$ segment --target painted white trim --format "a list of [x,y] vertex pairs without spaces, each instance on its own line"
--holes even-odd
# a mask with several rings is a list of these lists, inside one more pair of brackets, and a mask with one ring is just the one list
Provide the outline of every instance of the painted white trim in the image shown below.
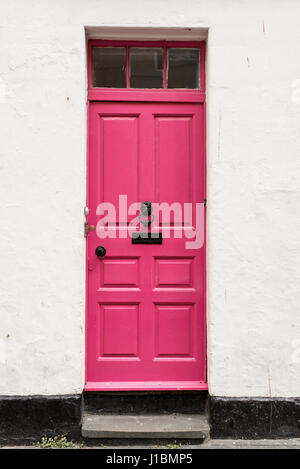
[[184,40],[191,41],[206,40],[209,26],[189,27],[190,26],[182,27],[162,27],[156,26],[152,27],[146,26],[133,27],[131,26],[126,27],[112,26],[85,26],[86,35],[88,39],[131,40]]

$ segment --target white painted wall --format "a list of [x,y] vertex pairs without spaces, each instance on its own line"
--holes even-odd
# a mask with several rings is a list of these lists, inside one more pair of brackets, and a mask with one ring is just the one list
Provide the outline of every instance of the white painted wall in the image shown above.
[[[116,37],[115,30],[102,27],[144,27],[146,37],[157,37],[154,27],[208,28],[208,98],[207,113],[208,135],[208,333],[209,385],[211,394],[222,396],[299,396],[300,382],[300,220],[298,215],[300,203],[300,3],[296,0],[147,0],[9,0],[0,0],[0,196],[1,204],[0,251],[0,395],[52,394],[81,392],[84,380],[84,313],[85,291],[83,221],[82,213],[85,202],[86,114],[86,70],[85,27],[95,35]],[[160,33],[168,38],[198,37],[199,31],[174,30]]]

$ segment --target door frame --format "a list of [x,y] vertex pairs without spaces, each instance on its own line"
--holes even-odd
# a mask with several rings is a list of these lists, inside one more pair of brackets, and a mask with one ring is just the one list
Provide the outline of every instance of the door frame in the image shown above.
[[[159,41],[125,40],[104,40],[92,39],[88,41],[87,56],[87,142],[86,185],[87,189],[86,198],[86,206],[89,207],[90,194],[89,173],[89,161],[91,156],[90,145],[90,110],[92,102],[121,102],[119,101],[149,102],[198,103],[203,105],[203,129],[199,129],[202,133],[204,158],[204,167],[205,175],[204,180],[205,188],[204,186],[205,201],[207,192],[206,147],[206,83],[205,58],[206,46],[205,41],[171,41],[163,40]],[[166,75],[164,71],[164,88],[160,89],[135,89],[129,88],[129,56],[128,51],[130,46],[151,47],[164,47],[164,70],[166,70],[166,51],[167,47],[190,48],[200,48],[200,88],[196,90],[194,89],[166,89]],[[107,47],[126,47],[127,65],[127,88],[93,88],[92,83],[92,51],[94,46]],[[203,300],[204,308],[204,346],[205,354],[204,358],[205,366],[205,382],[199,383],[197,390],[208,390],[207,377],[207,304],[206,297],[207,283],[206,260],[206,211],[205,209],[204,220],[204,261],[205,281],[204,296]],[[86,290],[85,313],[85,391],[93,391],[87,385],[87,328],[89,300],[88,293],[89,289],[88,268],[88,234],[86,240]],[[109,387],[101,390],[105,390],[110,391]],[[141,391],[148,390],[144,387]],[[111,390],[116,391],[115,386]],[[118,388],[121,391],[126,389]]]

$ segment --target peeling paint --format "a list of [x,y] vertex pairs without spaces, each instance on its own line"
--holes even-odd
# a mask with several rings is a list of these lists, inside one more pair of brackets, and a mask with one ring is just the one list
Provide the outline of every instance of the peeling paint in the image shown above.
[[219,108],[219,112],[218,127],[218,160],[220,159],[221,151],[221,134],[222,118],[221,110]]
[[270,369],[269,366],[267,371],[268,379],[268,387],[269,397],[272,397],[272,393],[271,380]]

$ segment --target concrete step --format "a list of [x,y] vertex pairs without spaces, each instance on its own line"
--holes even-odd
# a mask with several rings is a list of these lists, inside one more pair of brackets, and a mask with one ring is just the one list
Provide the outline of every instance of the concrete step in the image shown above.
[[116,439],[130,438],[134,439],[138,438],[149,439],[147,438],[168,439],[192,439],[205,440],[209,435],[209,426],[206,415],[202,414],[157,414],[149,415],[115,414],[105,415],[94,412],[83,412],[82,435],[85,438],[118,438]]

